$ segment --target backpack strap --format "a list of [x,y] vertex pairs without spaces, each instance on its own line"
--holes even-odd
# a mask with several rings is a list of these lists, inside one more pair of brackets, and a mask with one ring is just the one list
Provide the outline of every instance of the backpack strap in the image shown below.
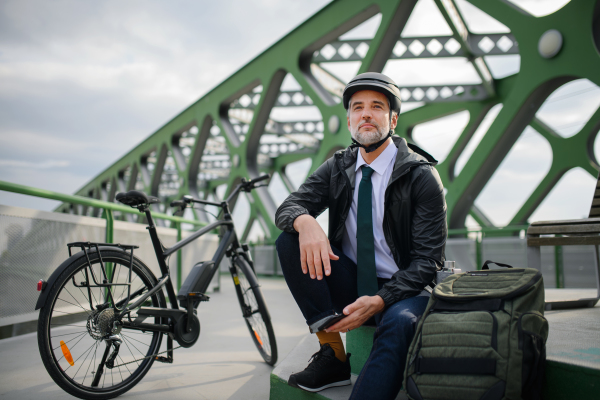
[[468,301],[468,299],[461,298],[455,302],[445,301],[438,298],[431,309],[433,311],[455,311],[459,312],[470,311],[497,311],[503,309],[502,299],[480,299]]
[[489,270],[489,264],[496,264],[497,266],[509,268],[514,268],[510,265],[501,263],[488,260],[486,260],[483,265],[482,268],[482,270]]
[[427,358],[419,357],[416,361],[416,365],[415,372],[418,374],[447,374],[470,375],[495,375],[496,371],[496,360],[488,358]]

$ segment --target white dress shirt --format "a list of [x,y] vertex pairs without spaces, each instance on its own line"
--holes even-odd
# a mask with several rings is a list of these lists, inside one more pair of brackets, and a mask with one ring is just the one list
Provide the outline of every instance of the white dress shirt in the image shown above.
[[391,142],[385,149],[370,165],[365,162],[359,149],[356,165],[355,186],[352,204],[347,218],[345,222],[345,230],[342,242],[342,251],[352,260],[356,263],[357,259],[357,255],[356,251],[357,245],[357,214],[358,194],[360,182],[362,178],[362,172],[361,167],[366,164],[375,171],[371,176],[372,188],[372,201],[373,209],[372,213],[375,254],[376,271],[379,278],[390,278],[398,269],[390,250],[386,242],[383,230],[383,226],[385,191],[393,170],[397,152],[396,146]]

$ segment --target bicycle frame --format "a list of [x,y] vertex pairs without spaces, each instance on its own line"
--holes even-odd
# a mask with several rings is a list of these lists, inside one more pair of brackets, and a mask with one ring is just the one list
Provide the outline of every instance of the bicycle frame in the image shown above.
[[[207,301],[206,291],[225,256],[231,261],[230,271],[247,328],[262,358],[271,366],[277,361],[277,350],[274,332],[266,305],[254,273],[248,246],[239,242],[229,208],[229,202],[241,191],[249,192],[256,187],[256,183],[270,177],[265,175],[249,181],[242,180],[225,201],[218,203],[193,199],[190,195],[171,202],[171,206],[183,209],[194,203],[220,206],[222,218],[194,232],[168,249],[162,244],[149,207],[160,199],[135,190],[118,194],[116,199],[137,209],[146,216],[147,226],[160,271],[158,278],[133,253],[138,246],[107,243],[83,242],[68,243],[69,257],[53,273],[49,280],[51,287],[44,292],[43,280],[37,309],[41,309],[38,323],[39,349],[46,368],[56,383],[66,391],[80,398],[101,397],[113,397],[128,390],[140,381],[154,362],[173,363],[175,349],[192,347],[200,338],[201,326],[196,309],[201,301]],[[168,262],[169,257],[202,236],[215,230],[219,231],[219,242],[211,260],[202,261],[195,264],[177,293],[171,280]],[[55,311],[62,314],[63,302],[81,308],[68,313],[78,325],[55,323]],[[105,369],[112,370],[118,367],[115,384],[111,371],[105,387]],[[80,365],[69,372],[65,362],[73,366],[78,360]],[[83,302],[71,294],[72,288],[84,298]],[[77,347],[74,361],[70,353],[86,337],[86,341]],[[67,325],[80,328],[63,332],[62,327]],[[71,247],[81,247],[81,251],[71,255]],[[161,351],[162,339],[166,339],[166,351]],[[147,335],[130,337],[136,330]],[[131,341],[132,351],[129,340],[137,341],[142,347],[142,351]],[[128,347],[129,355],[123,353],[122,343]],[[81,377],[80,371],[86,364],[87,368]],[[165,302],[164,289],[171,305]],[[87,374],[92,366],[92,378]],[[61,337],[59,347],[55,338]],[[54,327],[61,331],[55,335]]]
[[[231,245],[233,249],[239,249],[241,246],[235,232],[234,226],[228,206],[228,202],[239,190],[235,190],[224,203],[216,203],[200,200],[193,200],[198,203],[213,205],[222,207],[224,214],[223,219],[214,222],[193,233],[192,235],[178,242],[168,249],[163,245],[158,236],[155,224],[152,218],[150,208],[146,205],[141,211],[145,212],[148,222],[148,228],[152,243],[162,275],[159,279],[158,283],[150,291],[139,298],[133,303],[129,305],[121,311],[118,317],[119,319],[129,312],[144,303],[147,299],[165,286],[172,310],[182,310],[178,303],[176,294],[170,279],[170,271],[166,261],[168,257],[205,234],[221,226],[225,227],[226,229],[222,236],[218,247],[212,259],[214,263],[209,275],[208,279],[212,280],[219,267],[220,263],[226,255],[229,256],[227,250]],[[127,326],[134,329],[141,329],[165,332],[165,326],[154,324],[143,324],[139,323],[137,327]],[[193,269],[185,280],[195,279],[202,271]],[[131,295],[129,287],[127,299],[123,303],[128,304]],[[250,261],[248,255],[243,251],[242,256]]]

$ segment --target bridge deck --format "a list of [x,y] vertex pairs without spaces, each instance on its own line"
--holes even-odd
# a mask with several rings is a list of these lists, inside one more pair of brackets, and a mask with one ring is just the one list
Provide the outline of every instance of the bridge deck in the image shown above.
[[[225,275],[221,277],[222,286],[221,292],[212,294],[210,302],[201,304],[199,311],[202,330],[198,343],[190,349],[175,350],[175,361],[173,365],[155,363],[144,379],[133,389],[119,398],[146,400],[171,398],[176,399],[190,398],[199,399],[265,399],[269,397],[269,378],[272,368],[263,362],[250,337],[242,317],[231,279]],[[38,351],[36,332],[0,341],[0,395],[1,399],[58,399],[73,398],[61,390],[51,379],[42,364]],[[281,361],[307,331],[301,315],[283,279],[259,278],[273,320]]]
[[[584,367],[600,371],[600,303],[592,308],[547,311],[545,315],[549,322],[550,328],[547,344],[547,359],[553,361]],[[561,289],[546,289],[547,298],[553,297],[560,298]],[[595,297],[595,291],[591,290],[589,296],[587,294],[581,297]],[[570,290],[564,289],[565,294],[569,294]],[[570,296],[574,298],[579,296]]]
[[[600,303],[593,308],[547,311],[545,315],[549,322],[550,330],[547,342],[547,372],[544,390],[545,398],[552,400],[565,399],[597,399],[600,379]],[[286,382],[291,373],[299,371],[305,367],[307,357],[319,349],[316,342],[308,333],[295,349],[275,368],[271,377],[271,399],[344,399],[350,396],[351,386],[327,389],[314,395],[288,386]],[[351,361],[354,373],[358,373],[369,355],[374,328],[365,327],[353,332],[352,341],[347,347],[353,354]],[[546,289],[546,298],[550,301],[570,300],[578,298],[596,297],[596,290]],[[408,399],[404,393],[400,392],[396,400]],[[353,381],[357,378],[353,374]]]
[[[272,369],[262,361],[249,336],[241,316],[231,282],[227,276],[222,276],[222,292],[211,295],[211,301],[202,304],[200,311],[202,330],[200,341],[193,348],[176,350],[174,365],[156,363],[139,385],[121,398],[144,400],[189,397],[212,399],[264,399],[269,397],[269,379]],[[582,375],[580,367],[590,371],[600,371],[600,304],[591,309],[550,311],[546,313],[551,327],[547,345],[548,359],[563,369],[551,368],[554,373],[560,372],[575,377]],[[7,400],[28,398],[61,399],[70,397],[55,385],[46,372],[38,355],[36,333],[0,340],[0,396]],[[261,278],[261,285],[272,315],[280,352],[279,362],[274,375],[288,375],[293,367],[282,362],[289,353],[288,362],[296,358],[299,366],[304,367],[308,358],[318,347],[313,337],[302,340],[306,333],[306,327],[302,321],[302,317],[282,279]],[[344,388],[342,398],[350,388]],[[291,351],[300,342],[297,350]]]

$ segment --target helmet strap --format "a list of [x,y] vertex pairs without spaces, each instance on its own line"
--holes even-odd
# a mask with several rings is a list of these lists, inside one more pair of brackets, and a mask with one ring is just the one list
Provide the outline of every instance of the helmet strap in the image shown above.
[[388,97],[388,107],[390,111],[390,117],[389,124],[390,130],[387,136],[381,140],[368,146],[366,146],[360,143],[353,138],[351,139],[353,143],[350,147],[359,147],[364,148],[367,153],[372,152],[379,148],[382,144],[386,142],[388,138],[392,137],[393,131],[391,127],[393,115],[393,113],[391,110],[391,102]]
[[352,139],[353,144],[349,146],[351,147],[349,148],[359,147],[364,148],[367,153],[373,152],[374,151],[378,149],[382,144],[386,142],[388,138],[392,137],[393,133],[391,129],[390,130],[387,136],[381,140],[377,142],[370,145],[366,146],[358,142],[353,138]]

